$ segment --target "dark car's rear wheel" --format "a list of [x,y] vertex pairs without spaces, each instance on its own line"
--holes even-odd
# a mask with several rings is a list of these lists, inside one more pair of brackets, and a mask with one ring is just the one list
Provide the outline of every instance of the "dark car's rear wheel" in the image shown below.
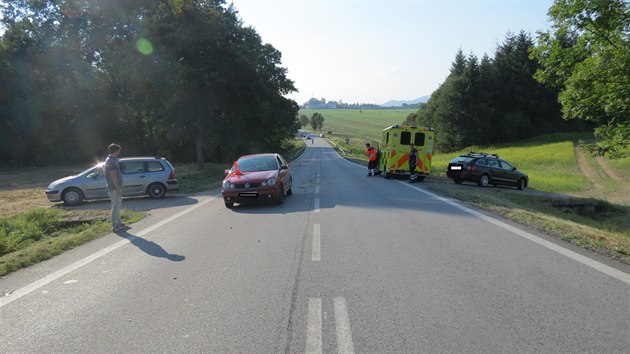
[[83,201],[84,197],[83,193],[80,189],[76,188],[68,188],[63,192],[62,199],[64,203],[65,204],[69,206],[74,206],[79,204]]
[[458,178],[455,178],[453,179],[454,183],[459,184],[463,183],[462,182],[462,180]]
[[482,187],[487,187],[490,183],[490,178],[487,174],[483,174],[480,178],[478,185]]
[[147,194],[152,198],[156,199],[163,198],[165,195],[166,191],[166,187],[160,183],[152,183],[147,189]]
[[526,185],[525,183],[525,179],[524,178],[520,178],[517,184],[518,191],[519,190],[520,190],[524,189]]

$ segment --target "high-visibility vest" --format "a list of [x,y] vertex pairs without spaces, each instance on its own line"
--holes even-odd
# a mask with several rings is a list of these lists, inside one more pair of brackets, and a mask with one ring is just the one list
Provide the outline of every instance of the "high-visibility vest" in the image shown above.
[[371,148],[368,148],[367,153],[369,161],[373,161],[377,160],[377,151],[373,147],[369,147]]

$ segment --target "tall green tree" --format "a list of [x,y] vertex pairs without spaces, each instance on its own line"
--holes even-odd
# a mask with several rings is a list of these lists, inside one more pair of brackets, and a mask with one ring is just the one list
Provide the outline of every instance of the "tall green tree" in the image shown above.
[[522,139],[537,135],[558,131],[566,128],[566,124],[562,124],[559,107],[557,103],[557,90],[533,80],[533,74],[539,66],[536,60],[529,58],[529,50],[533,43],[529,36],[522,32],[517,35],[508,34],[505,41],[498,48],[493,59],[486,55],[480,60],[473,54],[465,56],[462,50],[458,51],[452,64],[450,72],[444,83],[431,95],[431,99],[414,114],[407,117],[407,122],[412,122],[419,126],[433,126],[438,132],[436,147],[441,151],[453,151],[475,145],[487,145]]
[[311,115],[310,122],[310,126],[315,130],[321,129],[325,120],[324,116],[321,113],[315,112]]
[[6,32],[0,40],[0,104],[0,131],[2,164],[17,160],[26,163],[87,160],[102,157],[106,144],[115,141],[123,144],[128,154],[166,154],[175,161],[195,159],[201,165],[207,159],[229,160],[242,152],[276,149],[298,129],[296,102],[283,97],[296,89],[281,66],[281,53],[268,44],[263,44],[255,29],[243,26],[235,9],[221,0],[184,1],[178,0],[112,0],[106,1],[70,0],[6,0],[0,4]]
[[310,121],[307,115],[302,114],[299,116],[299,120],[301,127],[304,127],[308,125]]
[[536,78],[541,82],[552,84],[560,88],[559,100],[564,118],[589,121],[598,125],[594,132],[599,142],[586,146],[595,153],[613,158],[630,157],[630,2],[622,0],[557,0],[548,12],[553,25],[553,30],[538,34],[539,45],[531,52],[543,65],[536,74]]

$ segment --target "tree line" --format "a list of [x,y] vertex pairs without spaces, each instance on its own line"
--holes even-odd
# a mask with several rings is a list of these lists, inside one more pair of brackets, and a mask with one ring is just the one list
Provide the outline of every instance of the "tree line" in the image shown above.
[[450,152],[476,145],[488,145],[518,140],[554,132],[593,129],[598,142],[582,145],[595,154],[618,158],[630,156],[630,35],[630,3],[622,0],[594,1],[555,1],[549,12],[555,30],[538,33],[538,44],[534,43],[530,35],[522,32],[516,35],[508,34],[504,43],[499,45],[493,58],[485,55],[480,59],[473,54],[466,55],[459,49],[452,64],[448,77],[432,95],[428,103],[406,118],[405,123],[421,126],[432,126],[438,130],[437,147],[440,151]]
[[161,155],[177,161],[226,161],[246,152],[276,149],[297,130],[297,103],[283,96],[296,90],[281,64],[281,53],[269,44],[264,44],[254,29],[243,25],[235,8],[221,0],[159,0],[154,1],[134,0],[87,1],[81,0],[7,0],[0,4],[5,32],[0,41],[0,164],[7,166],[87,162],[104,156],[106,146],[113,141],[121,144],[127,155]]
[[430,100],[415,113],[408,116],[405,123],[414,125],[435,127],[438,132],[436,146],[440,151],[449,152],[476,145],[488,145],[513,141],[549,133],[576,129],[562,119],[560,106],[557,100],[558,90],[539,83],[532,77],[540,65],[529,57],[529,50],[534,43],[528,34],[521,32],[517,35],[509,34],[503,44],[499,45],[493,59],[486,55],[479,59],[473,54],[465,55],[462,50],[458,51],[452,64],[448,77],[432,95]]

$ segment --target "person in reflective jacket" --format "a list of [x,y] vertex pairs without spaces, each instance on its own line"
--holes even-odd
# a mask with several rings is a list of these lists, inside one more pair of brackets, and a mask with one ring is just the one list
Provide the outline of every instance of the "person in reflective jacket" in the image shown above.
[[367,149],[366,154],[368,157],[368,172],[367,176],[372,176],[376,175],[376,171],[378,160],[377,162],[378,153],[376,149],[372,147],[369,143],[366,143],[366,147]]

